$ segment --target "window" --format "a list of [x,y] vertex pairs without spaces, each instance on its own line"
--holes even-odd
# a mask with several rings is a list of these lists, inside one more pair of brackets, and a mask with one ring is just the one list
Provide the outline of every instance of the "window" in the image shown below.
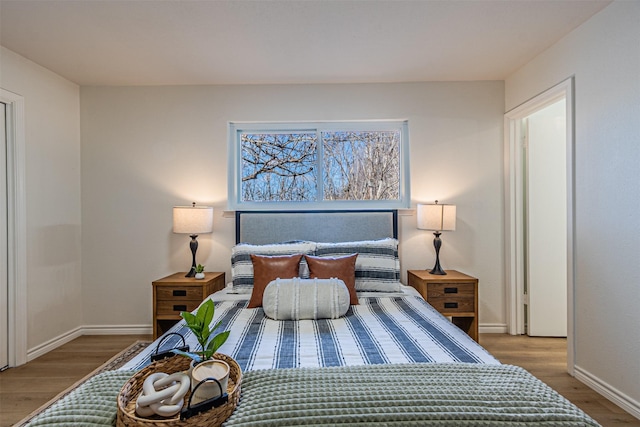
[[407,121],[362,122],[283,123],[230,123],[230,153],[229,200],[232,209],[267,209],[292,208],[304,209],[319,208],[328,209],[353,208],[409,207]]

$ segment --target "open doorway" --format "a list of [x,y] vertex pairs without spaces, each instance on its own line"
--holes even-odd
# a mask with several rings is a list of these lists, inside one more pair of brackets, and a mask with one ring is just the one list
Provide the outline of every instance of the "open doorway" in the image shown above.
[[524,289],[525,333],[530,336],[567,337],[567,219],[567,193],[566,184],[567,176],[566,153],[566,99],[562,94],[560,99],[540,108],[522,120],[523,137],[522,152],[523,157],[522,172],[524,187],[523,210],[524,234],[523,238],[524,258]]
[[573,136],[573,77],[546,91],[505,114],[505,177],[507,273],[508,328],[509,334],[523,334],[528,332],[533,335],[567,336],[567,365],[569,373],[573,374]]

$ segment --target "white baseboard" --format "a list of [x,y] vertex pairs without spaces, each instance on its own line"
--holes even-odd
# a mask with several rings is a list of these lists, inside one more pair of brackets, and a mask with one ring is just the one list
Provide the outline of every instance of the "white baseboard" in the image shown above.
[[508,330],[506,324],[480,324],[479,327],[479,333],[491,333],[506,334]]
[[82,327],[82,335],[123,335],[146,334],[153,334],[153,327],[150,325],[86,325]]
[[78,327],[63,334],[53,338],[27,351],[27,362],[31,361],[63,345],[82,335],[82,327]]
[[149,335],[153,333],[153,329],[151,325],[85,325],[71,330],[33,348],[27,351],[27,362],[31,361],[83,335]]
[[619,390],[596,377],[587,371],[575,365],[574,370],[575,378],[587,385],[595,391],[614,403],[640,420],[640,402],[636,401]]

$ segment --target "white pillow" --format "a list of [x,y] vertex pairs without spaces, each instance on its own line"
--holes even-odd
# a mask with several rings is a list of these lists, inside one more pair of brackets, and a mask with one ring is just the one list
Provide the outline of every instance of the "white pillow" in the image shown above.
[[291,279],[277,279],[270,282],[265,289],[263,296],[263,308],[267,317],[276,320],[332,319],[344,316],[350,307],[350,297],[348,289],[343,281],[335,278],[327,279],[307,279],[293,278]]

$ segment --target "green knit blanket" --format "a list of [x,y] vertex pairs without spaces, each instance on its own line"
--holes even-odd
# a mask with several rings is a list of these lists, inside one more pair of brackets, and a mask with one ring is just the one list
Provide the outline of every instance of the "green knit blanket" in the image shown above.
[[[459,427],[472,426],[599,426],[596,422],[559,394],[521,368],[507,365],[451,364],[407,364],[403,365],[372,365],[366,366],[249,371],[243,374],[241,400],[236,410],[224,425],[228,427],[249,426],[317,426],[338,425],[433,426]],[[28,426],[115,426],[117,407],[116,399],[121,388],[134,372],[130,371],[107,371],[93,377],[30,421]]]
[[521,368],[507,365],[450,364],[407,364],[325,368],[264,370],[248,372],[243,376],[241,400],[236,410],[224,425],[228,427],[249,426],[291,426],[364,425],[375,424],[389,426],[448,426],[452,427],[475,426],[599,426],[596,422],[562,396]]
[[26,425],[30,427],[41,426],[112,426],[116,425],[117,407],[117,397],[122,387],[133,375],[135,371],[120,371],[116,370],[103,372],[92,377],[29,421]]

